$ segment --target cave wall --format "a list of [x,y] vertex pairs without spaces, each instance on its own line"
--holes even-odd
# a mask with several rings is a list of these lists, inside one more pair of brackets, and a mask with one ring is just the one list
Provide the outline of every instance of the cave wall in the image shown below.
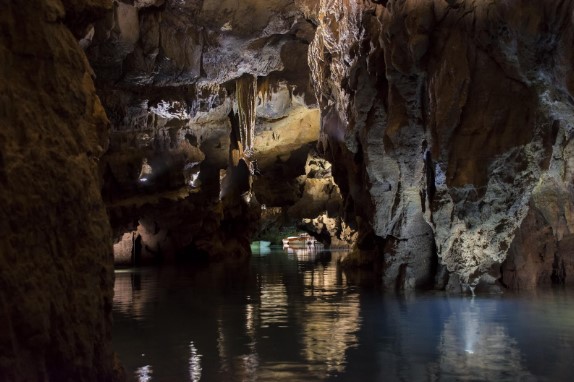
[[[342,206],[342,199],[340,191],[333,178],[331,164],[319,155],[316,150],[317,142],[314,140],[300,148],[282,155],[276,163],[267,166],[264,176],[254,177],[253,191],[262,205],[261,218],[254,239],[268,241],[276,245],[283,245],[282,240],[290,236],[295,236],[302,232],[306,232],[314,237],[326,248],[350,248],[355,242],[357,232],[347,225],[341,214]],[[313,138],[319,135],[319,122],[317,118],[314,128],[309,130],[315,133]],[[286,133],[296,133],[300,135],[300,131],[290,128]]]
[[[218,202],[220,179],[224,179],[233,140],[233,124],[242,103],[236,95],[236,81],[247,74],[257,79],[254,147],[246,156],[256,155],[267,178],[249,180],[268,207],[291,204],[308,195],[299,174],[282,178],[292,156],[312,141],[313,124],[308,124],[318,104],[321,110],[321,134],[318,146],[322,156],[333,163],[332,175],[343,197],[340,215],[351,232],[357,231],[355,250],[345,259],[347,264],[382,267],[384,286],[398,290],[430,286],[454,288],[480,282],[521,289],[549,283],[571,283],[571,130],[572,99],[571,2],[545,3],[531,1],[475,2],[458,0],[396,1],[277,0],[273,2],[151,1],[116,1],[101,20],[84,28],[73,27],[97,75],[97,88],[112,124],[111,147],[101,161],[103,187],[117,243],[124,233],[145,231],[150,254],[161,248],[182,249],[197,248],[197,240],[217,242],[237,236],[233,227],[244,227],[246,213],[257,221],[261,201],[249,194],[253,205],[246,211],[236,203]],[[136,181],[141,162],[146,157],[161,174],[150,188],[143,188]],[[189,191],[181,169],[200,164],[200,187]],[[172,218],[185,203],[194,216],[193,221]],[[225,228],[228,234],[214,240],[213,234]],[[545,239],[527,244],[534,233]],[[196,227],[210,227],[198,233]]]
[[[450,284],[502,281],[507,287],[526,288],[550,282],[572,283],[571,219],[572,192],[571,151],[572,122],[572,2],[506,1],[502,2],[434,1],[343,2],[322,0],[309,12],[319,25],[308,56],[322,112],[322,144],[325,155],[333,161],[335,178],[343,193],[350,220],[356,219],[359,230],[359,250],[353,256],[363,261],[383,253],[384,284],[393,288],[410,288],[430,283],[437,274],[451,273]],[[544,239],[532,246],[527,238],[534,236]],[[433,280],[444,286],[446,279]],[[381,240],[366,240],[373,235]]]
[[46,0],[42,1],[2,1],[0,16],[0,311],[0,381],[115,381],[113,353],[111,347],[111,317],[113,285],[110,226],[100,192],[98,161],[107,146],[108,120],[95,92],[92,71],[76,39],[64,22],[73,15],[76,22],[91,20],[98,12],[111,6],[111,2],[103,0],[85,2]]
[[[301,197],[298,177],[304,174],[306,155],[318,135],[319,115],[306,58],[308,47],[314,35],[314,28],[294,2],[285,0],[206,1],[116,1],[103,18],[87,28],[82,42],[97,78],[96,88],[111,122],[110,146],[100,162],[104,181],[103,192],[112,223],[116,257],[125,263],[133,262],[134,256],[158,261],[202,254],[215,258],[230,254],[248,254],[249,242],[257,224],[261,203],[271,207],[287,207]],[[240,158],[257,160],[262,175],[250,180],[251,192],[248,203],[237,193],[228,193]],[[252,104],[255,112],[249,114],[251,138],[243,143],[243,127],[233,133],[237,117],[241,123],[246,107]],[[154,172],[148,183],[137,182],[143,159],[148,160]],[[184,173],[188,167],[198,170],[198,181],[192,186]],[[237,91],[245,78],[254,79],[248,93]],[[298,156],[302,156],[302,165],[296,165]]]

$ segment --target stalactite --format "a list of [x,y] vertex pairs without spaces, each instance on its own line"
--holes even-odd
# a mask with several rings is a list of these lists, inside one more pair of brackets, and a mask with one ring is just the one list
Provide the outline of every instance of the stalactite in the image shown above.
[[231,126],[230,142],[229,155],[229,163],[233,166],[237,166],[240,160],[243,156],[243,150],[241,142],[241,129],[239,121],[238,114],[232,111],[229,114],[229,118]]
[[275,86],[272,86],[271,81],[269,76],[265,77],[257,83],[257,92],[258,96],[263,104],[267,102],[271,101],[272,93],[275,89]]
[[257,96],[257,78],[251,75],[247,74],[236,80],[236,96],[239,119],[239,123],[240,139],[242,146],[244,152],[250,152],[253,148],[253,140],[255,124],[255,119],[256,113],[255,109]]

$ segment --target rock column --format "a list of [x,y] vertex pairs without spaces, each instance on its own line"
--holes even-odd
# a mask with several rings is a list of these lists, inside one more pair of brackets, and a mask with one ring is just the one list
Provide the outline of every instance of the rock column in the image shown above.
[[83,20],[89,20],[93,9],[111,6],[111,1],[93,1],[86,2],[50,0],[2,1],[0,16],[0,339],[0,381],[114,381],[111,338],[113,271],[110,225],[100,193],[98,162],[107,145],[108,121],[94,88],[91,69],[77,40],[64,23],[67,16],[74,15]]

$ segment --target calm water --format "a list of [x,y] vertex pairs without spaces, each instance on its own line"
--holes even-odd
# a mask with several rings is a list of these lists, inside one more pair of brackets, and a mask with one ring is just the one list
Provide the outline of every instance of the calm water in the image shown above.
[[446,296],[434,293],[398,295],[388,295],[373,287],[353,285],[357,277],[351,278],[336,268],[337,254],[290,254],[275,252],[262,257],[255,257],[241,266],[226,267],[218,265],[202,269],[176,267],[117,271],[116,275],[114,318],[114,345],[128,373],[136,381],[456,381],[574,381],[574,294],[558,290],[513,296]]

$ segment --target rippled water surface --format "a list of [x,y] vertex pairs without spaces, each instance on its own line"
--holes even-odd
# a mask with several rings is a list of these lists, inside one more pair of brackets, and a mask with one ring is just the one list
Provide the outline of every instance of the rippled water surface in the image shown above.
[[357,278],[338,270],[336,264],[337,253],[310,253],[288,254],[278,250],[265,256],[254,257],[243,265],[198,267],[167,267],[117,271],[114,302],[114,345],[128,374],[136,381],[451,381],[463,380],[486,381],[574,381],[574,294],[559,290],[517,295],[492,296],[446,296],[434,293],[395,295],[385,294],[377,288],[353,285]]

